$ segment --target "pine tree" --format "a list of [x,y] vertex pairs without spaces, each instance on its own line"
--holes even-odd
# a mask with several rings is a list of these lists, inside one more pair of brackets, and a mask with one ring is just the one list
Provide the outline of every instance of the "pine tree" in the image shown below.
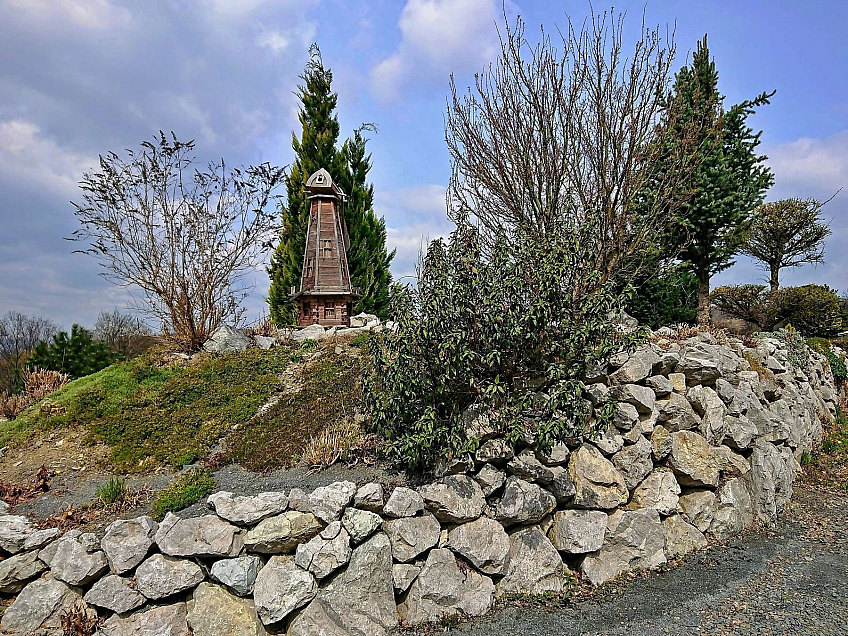
[[279,326],[294,324],[296,313],[295,305],[290,299],[290,289],[299,287],[302,271],[303,253],[309,214],[309,207],[304,185],[309,176],[321,167],[325,168],[349,197],[345,212],[345,218],[351,242],[348,258],[352,286],[360,288],[362,296],[357,302],[356,311],[368,311],[381,315],[385,313],[391,279],[389,264],[394,254],[387,254],[385,245],[386,233],[383,219],[378,219],[373,210],[373,186],[365,182],[372,163],[365,149],[366,140],[362,133],[368,126],[355,131],[353,139],[346,141],[339,151],[336,146],[340,129],[336,111],[338,96],[332,90],[332,71],[324,67],[319,48],[313,45],[297,94],[302,104],[298,118],[302,128],[300,140],[294,133],[291,140],[296,159],[286,180],[287,195],[285,204],[281,206],[282,226],[280,241],[272,258],[268,272],[271,279],[269,302],[272,320]]
[[678,257],[693,269],[698,281],[698,320],[700,324],[710,324],[710,277],[734,264],[733,258],[744,246],[756,207],[761,203],[767,190],[773,182],[773,175],[762,162],[766,158],[755,153],[762,132],[755,133],[747,124],[747,117],[755,112],[756,107],[767,104],[774,93],[763,93],[753,100],[745,101],[724,110],[723,97],[718,90],[718,75],[714,61],[710,59],[706,35],[698,44],[691,65],[683,67],[676,76],[669,105],[673,104],[678,116],[669,119],[672,130],[672,144],[694,148],[694,156],[680,192],[671,195],[684,199],[670,233],[670,240],[676,249],[683,245]]

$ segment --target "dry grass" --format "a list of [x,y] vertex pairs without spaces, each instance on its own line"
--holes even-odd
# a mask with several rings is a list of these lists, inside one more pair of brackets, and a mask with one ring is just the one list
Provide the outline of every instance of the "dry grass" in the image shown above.
[[708,333],[715,339],[718,344],[728,344],[732,336],[724,329],[711,326],[695,326],[681,323],[669,327],[673,333],[652,333],[651,340],[653,343],[667,346],[672,343],[680,344],[692,338],[704,333]]
[[16,484],[0,483],[0,498],[8,504],[12,506],[39,497],[50,489],[50,480],[53,475],[43,464],[30,484],[23,486]]
[[61,388],[70,382],[70,376],[56,371],[35,368],[26,370],[23,377],[24,389],[20,394],[9,396],[0,393],[0,416],[10,419],[14,419],[28,407]]
[[364,432],[361,427],[348,419],[343,419],[329,426],[309,439],[303,453],[303,459],[311,468],[325,468],[339,461],[350,463],[360,460],[367,460],[375,454],[371,451],[376,450],[376,441]]
[[75,605],[70,611],[64,612],[61,616],[61,624],[63,632],[63,636],[93,636],[103,621],[99,619],[95,611],[88,609],[83,603]]

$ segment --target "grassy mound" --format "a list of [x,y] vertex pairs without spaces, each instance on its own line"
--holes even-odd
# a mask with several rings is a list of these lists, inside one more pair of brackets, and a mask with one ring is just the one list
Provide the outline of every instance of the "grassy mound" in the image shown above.
[[[115,365],[71,383],[11,421],[0,423],[0,444],[24,445],[42,432],[68,427],[84,427],[92,440],[109,444],[114,468],[122,472],[142,472],[164,465],[180,467],[206,457],[217,443],[226,437],[227,457],[251,467],[268,469],[292,464],[312,434],[342,417],[353,413],[358,394],[359,358],[356,347],[344,347],[345,353],[335,354],[335,342],[317,344],[310,342],[267,350],[253,350],[217,357],[207,357],[192,364],[164,364],[153,354]],[[262,406],[278,393],[283,393],[276,405],[257,416]],[[297,369],[294,391],[287,383],[291,383],[292,370]]]

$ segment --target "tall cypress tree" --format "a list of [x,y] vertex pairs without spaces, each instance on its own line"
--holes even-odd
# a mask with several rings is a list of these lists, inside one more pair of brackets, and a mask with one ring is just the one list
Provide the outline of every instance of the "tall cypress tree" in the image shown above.
[[672,228],[669,239],[676,248],[683,245],[679,258],[692,268],[698,279],[698,320],[700,324],[710,324],[710,306],[709,297],[711,276],[731,266],[734,262],[733,258],[744,246],[755,208],[760,204],[773,181],[773,175],[763,163],[766,157],[755,154],[762,134],[747,126],[747,117],[755,112],[755,108],[768,103],[773,93],[763,93],[754,99],[737,104],[725,111],[723,104],[724,97],[718,92],[718,75],[714,61],[710,58],[706,35],[698,44],[691,65],[683,67],[676,76],[669,102],[679,115],[668,119],[666,125],[671,126],[670,143],[679,145],[669,152],[676,152],[683,146],[694,149],[695,156],[680,191],[671,195],[683,201]]
[[348,258],[352,286],[360,288],[362,295],[355,309],[384,315],[388,300],[388,288],[391,282],[389,265],[394,253],[387,254],[385,243],[386,233],[383,219],[378,219],[373,210],[373,186],[365,183],[372,163],[365,149],[366,140],[360,128],[338,151],[337,146],[340,128],[336,112],[338,96],[332,89],[332,71],[324,67],[319,48],[313,44],[297,93],[302,105],[298,116],[302,128],[300,138],[293,133],[291,142],[296,157],[286,181],[287,197],[281,208],[282,226],[280,241],[272,257],[268,272],[271,279],[269,302],[272,320],[279,326],[295,324],[296,308],[290,297],[290,289],[299,287],[301,276],[309,209],[304,185],[309,176],[323,166],[349,197],[345,212],[345,218],[351,242]]

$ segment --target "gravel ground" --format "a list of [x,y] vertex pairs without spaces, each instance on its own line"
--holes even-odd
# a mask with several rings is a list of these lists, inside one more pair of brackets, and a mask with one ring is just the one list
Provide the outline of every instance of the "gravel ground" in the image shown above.
[[447,631],[458,636],[517,636],[558,634],[652,636],[659,634],[690,635],[772,635],[795,634],[848,635],[848,497],[826,493],[806,486],[798,486],[787,519],[774,528],[751,532],[726,547],[719,547],[691,556],[684,565],[664,573],[658,573],[623,584],[621,592],[611,599],[582,601],[557,610],[508,608]]

